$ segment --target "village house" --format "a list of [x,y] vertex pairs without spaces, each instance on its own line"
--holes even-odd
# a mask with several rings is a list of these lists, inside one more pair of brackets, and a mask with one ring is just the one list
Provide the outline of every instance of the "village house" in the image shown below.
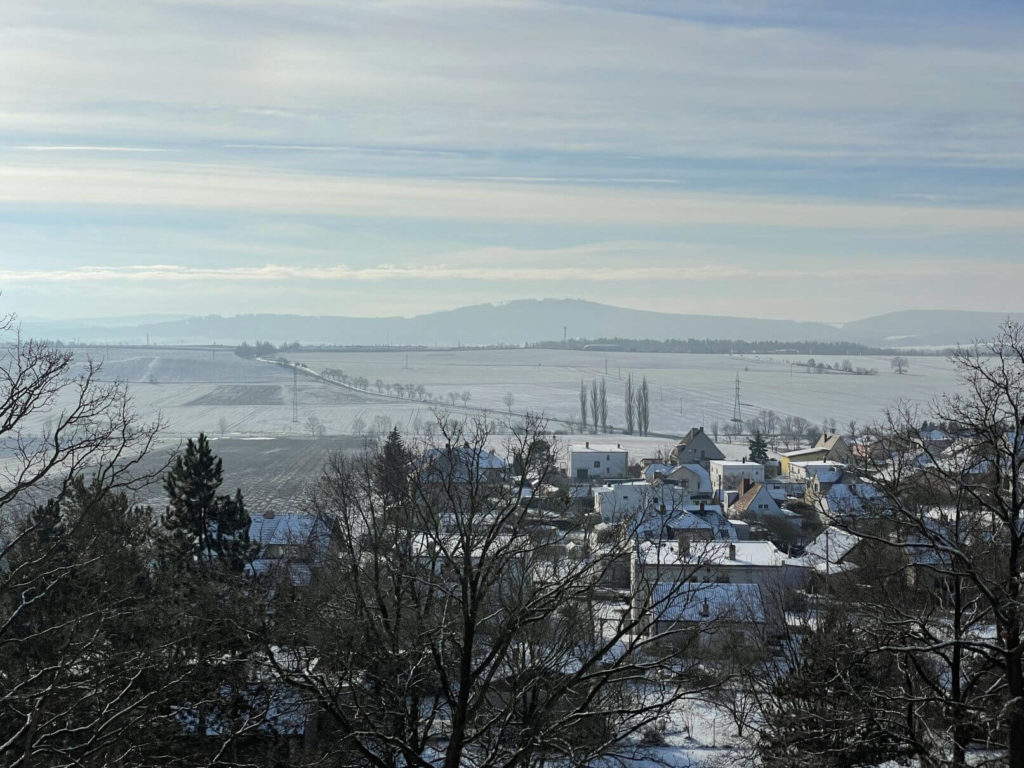
[[692,463],[675,466],[664,478],[666,482],[674,483],[684,488],[688,491],[691,500],[712,500],[713,490],[710,474],[706,468],[700,464]]
[[567,474],[571,480],[582,480],[612,478],[623,478],[627,476],[628,460],[628,451],[621,448],[621,445],[611,446],[592,445],[588,441],[583,445],[573,445],[569,447],[567,463]]
[[275,514],[272,510],[261,515],[256,513],[250,517],[249,540],[256,545],[256,555],[246,567],[248,574],[256,576],[286,576],[294,586],[308,586],[314,573],[321,566],[331,550],[337,543],[337,531],[333,531],[326,521],[320,516],[302,513]]
[[750,583],[773,589],[785,583],[787,557],[769,541],[694,542],[683,535],[674,540],[640,542],[638,546],[632,581],[634,591],[644,592],[646,586],[661,581],[689,581],[699,583]]
[[725,459],[725,456],[704,431],[703,427],[694,427],[682,438],[672,451],[672,459],[677,465],[692,464],[699,464],[707,469],[709,461]]
[[782,510],[765,485],[758,483],[753,483],[737,500],[728,510],[734,516],[755,519],[783,515]]
[[724,491],[737,491],[744,488],[744,480],[753,483],[762,483],[764,479],[764,467],[757,462],[745,461],[712,460],[709,464],[709,473],[712,485],[713,497],[721,500],[725,498]]
[[791,475],[792,470],[790,464],[794,462],[814,462],[833,461],[848,465],[854,460],[854,453],[846,442],[839,434],[825,433],[819,439],[813,447],[787,452],[780,455],[780,474],[786,476]]
[[603,522],[614,523],[626,518],[648,517],[660,510],[674,511],[681,508],[690,501],[686,489],[668,483],[658,483],[652,484],[645,481],[635,481],[609,485],[594,489],[594,511],[600,515]]
[[655,586],[650,597],[652,614],[655,618],[652,629],[658,640],[689,649],[695,648],[703,651],[726,650],[757,644],[765,637],[766,612],[760,588],[755,584],[733,583],[693,584],[679,585],[660,583]]

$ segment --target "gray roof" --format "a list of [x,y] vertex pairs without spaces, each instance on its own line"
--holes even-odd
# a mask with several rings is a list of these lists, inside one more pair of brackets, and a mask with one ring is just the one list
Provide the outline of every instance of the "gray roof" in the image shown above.
[[759,586],[755,584],[739,583],[689,583],[683,584],[657,583],[652,591],[652,605],[657,620],[675,622],[702,623],[724,620],[760,623],[765,622],[765,610]]

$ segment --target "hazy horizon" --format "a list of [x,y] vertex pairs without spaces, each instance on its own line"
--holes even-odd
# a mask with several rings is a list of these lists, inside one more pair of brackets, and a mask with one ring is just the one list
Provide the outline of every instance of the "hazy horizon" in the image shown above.
[[762,319],[801,322],[818,322],[838,328],[859,321],[904,311],[981,313],[1014,315],[1024,313],[1024,303],[1021,310],[1002,312],[990,309],[956,310],[928,307],[913,309],[903,307],[875,314],[848,318],[841,320],[816,320],[812,318],[801,320],[792,317],[720,313],[696,313],[655,310],[641,306],[632,307],[621,304],[594,302],[578,297],[561,297],[550,296],[502,301],[466,303],[454,306],[409,314],[360,314],[297,312],[267,312],[256,310],[237,312],[224,312],[208,311],[192,313],[158,312],[147,312],[136,314],[102,314],[98,310],[97,314],[45,316],[39,315],[19,315],[18,320],[43,323],[120,321],[145,319],[146,322],[215,316],[227,318],[260,314],[305,317],[340,317],[360,319],[412,319],[421,316],[470,308],[492,306],[497,307],[524,301],[574,301],[587,302],[618,309],[662,312],[666,314],[716,316],[754,320]]

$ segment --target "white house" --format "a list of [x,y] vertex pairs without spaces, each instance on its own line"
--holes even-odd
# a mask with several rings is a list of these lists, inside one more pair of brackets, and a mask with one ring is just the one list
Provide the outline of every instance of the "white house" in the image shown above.
[[713,493],[720,498],[723,491],[743,489],[745,480],[751,484],[764,482],[764,467],[756,462],[742,461],[716,460],[709,463],[709,471]]
[[633,583],[635,591],[642,591],[644,584],[681,580],[702,583],[750,583],[773,589],[784,582],[787,556],[768,541],[691,541],[684,536],[674,541],[642,542],[638,545]]
[[686,489],[670,484],[653,484],[643,481],[637,481],[606,486],[594,489],[594,508],[604,522],[617,522],[625,517],[629,517],[660,512],[662,505],[668,513],[681,508],[690,501]]
[[625,477],[627,473],[628,461],[628,451],[618,446],[604,446],[592,445],[588,442],[583,445],[573,445],[568,450],[567,473],[572,480],[581,480]]
[[781,509],[766,486],[761,484],[754,484],[746,493],[742,494],[739,498],[730,508],[730,513],[737,516],[744,516],[755,519],[763,517],[778,516],[782,514]]
[[833,484],[840,481],[846,468],[843,463],[832,461],[790,461],[790,479],[807,482],[815,478],[822,484]]

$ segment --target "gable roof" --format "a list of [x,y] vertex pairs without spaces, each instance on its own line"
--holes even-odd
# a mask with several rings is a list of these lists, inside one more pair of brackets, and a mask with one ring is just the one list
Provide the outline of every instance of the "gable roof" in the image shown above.
[[833,433],[823,433],[819,438],[814,447],[817,448],[823,448],[830,451],[837,447],[848,448],[841,435]]
[[704,467],[699,464],[682,464],[674,467],[667,477],[673,480],[678,480],[681,474],[680,470],[684,469],[697,476],[697,487],[688,489],[692,492],[711,494],[712,490],[711,478],[709,473]]
[[818,572],[830,571],[836,572],[854,566],[850,563],[846,563],[845,559],[861,540],[858,536],[850,532],[841,530],[833,526],[829,526],[811,542],[807,546],[802,556],[793,560]]
[[766,498],[777,508],[778,506],[768,490],[761,483],[756,483],[732,505],[732,511],[746,512],[754,501],[763,491]]
[[698,435],[703,433],[703,428],[699,427],[692,427],[680,440],[678,445],[682,446],[686,446]]

